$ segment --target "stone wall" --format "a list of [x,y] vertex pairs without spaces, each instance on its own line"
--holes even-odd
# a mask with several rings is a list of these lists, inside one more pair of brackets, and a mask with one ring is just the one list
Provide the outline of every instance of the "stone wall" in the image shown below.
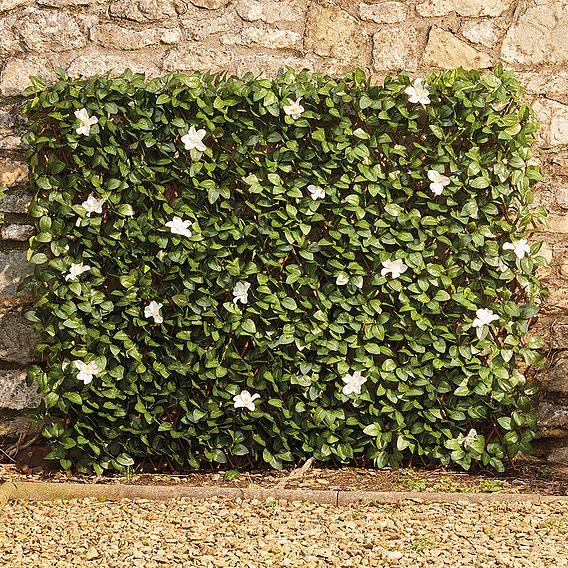
[[537,191],[536,202],[550,208],[550,226],[543,235],[550,265],[542,274],[551,291],[535,328],[548,339],[547,367],[539,375],[547,392],[541,405],[539,452],[553,460],[568,462],[568,219],[568,0],[188,0],[0,0],[0,185],[10,188],[0,205],[6,220],[0,231],[0,445],[20,430],[25,422],[23,411],[36,403],[37,395],[25,385],[23,368],[35,358],[32,335],[21,313],[28,299],[15,289],[29,269],[25,261],[26,241],[33,231],[25,212],[30,198],[26,185],[27,168],[22,160],[20,136],[24,127],[17,94],[27,85],[30,73],[51,78],[54,67],[63,67],[76,76],[132,69],[152,76],[171,71],[202,69],[273,75],[284,65],[339,73],[360,65],[380,80],[384,75],[404,69],[417,76],[431,69],[462,67],[485,69],[500,61],[516,71],[542,124],[535,153],[546,178]]

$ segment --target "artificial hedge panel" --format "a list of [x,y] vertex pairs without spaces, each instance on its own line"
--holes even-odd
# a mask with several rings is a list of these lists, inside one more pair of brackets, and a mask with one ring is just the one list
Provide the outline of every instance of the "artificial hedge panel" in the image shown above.
[[47,88],[37,78],[26,92],[30,130],[26,136],[35,200],[31,208],[38,230],[30,245],[30,260],[37,265],[31,283],[39,298],[29,317],[41,332],[43,363],[29,370],[44,396],[39,415],[47,421],[43,433],[63,467],[100,472],[143,464],[159,467],[202,467],[213,462],[238,467],[268,464],[275,468],[312,456],[317,460],[397,466],[408,463],[456,463],[467,469],[474,462],[503,471],[503,461],[528,448],[535,431],[534,388],[525,370],[538,361],[539,340],[525,337],[542,291],[535,274],[539,244],[528,242],[545,213],[528,209],[539,170],[528,162],[535,124],[515,77],[499,68],[487,75],[457,69],[411,81],[405,73],[376,87],[360,70],[340,78],[288,70],[275,80],[203,74],[173,75],[149,81],[128,71],[118,78],[70,79],[62,71],[56,84]]

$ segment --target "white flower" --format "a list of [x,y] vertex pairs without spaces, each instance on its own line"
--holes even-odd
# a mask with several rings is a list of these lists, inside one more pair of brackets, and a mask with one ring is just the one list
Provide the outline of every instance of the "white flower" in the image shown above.
[[444,187],[450,183],[450,179],[446,176],[441,174],[437,171],[432,169],[427,172],[427,176],[432,183],[429,185],[430,189],[434,195],[440,195],[443,191]]
[[90,134],[90,129],[94,124],[98,123],[98,117],[89,117],[88,112],[85,108],[83,108],[74,112],[76,118],[81,122],[81,126],[76,129],[76,133],[87,136]]
[[290,100],[292,99],[288,99],[289,105],[283,107],[285,114],[290,115],[295,120],[299,119],[301,115],[304,111],[304,107],[300,103],[302,97],[300,97],[295,101]]
[[159,310],[164,306],[160,303],[153,300],[146,306],[144,310],[144,316],[147,318],[153,318],[155,323],[163,323],[163,318]]
[[260,395],[256,393],[252,395],[248,390],[243,390],[240,394],[233,396],[234,404],[234,408],[246,408],[251,411],[255,411],[255,405],[254,401],[260,398]]
[[423,78],[416,78],[412,86],[410,86],[405,89],[405,93],[409,96],[409,102],[414,103],[419,103],[425,105],[430,103],[429,94],[427,87],[427,85],[423,85]]
[[475,429],[471,429],[462,441],[464,448],[467,448],[472,445],[475,441],[478,435]]
[[390,273],[393,279],[397,278],[408,269],[408,266],[404,263],[402,259],[398,259],[393,261],[389,260],[383,261],[382,264],[384,268],[381,271],[381,275],[385,276]]
[[203,143],[203,139],[207,132],[203,129],[196,130],[194,126],[190,126],[188,134],[182,136],[181,140],[185,147],[185,150],[197,149],[199,151],[204,152],[207,148]]
[[477,328],[477,337],[480,338],[481,336],[483,326],[488,325],[492,322],[499,319],[499,315],[495,314],[492,310],[488,309],[476,309],[476,317],[471,326]]
[[79,263],[72,263],[69,269],[69,273],[65,277],[65,281],[73,280],[77,280],[78,276],[87,271],[91,269],[91,266],[87,265],[83,265],[82,261]]
[[336,279],[336,283],[339,287],[340,286],[346,285],[349,281],[349,279],[348,275],[344,272],[340,272],[337,277]]
[[352,375],[348,374],[341,379],[345,384],[342,390],[343,394],[347,395],[352,394],[361,394],[361,387],[367,380],[360,371],[355,371]]
[[249,282],[237,282],[233,289],[233,293],[234,297],[233,299],[233,303],[238,303],[239,301],[243,304],[246,304],[248,301],[248,291],[251,285]]
[[508,242],[503,245],[503,250],[512,250],[517,257],[517,258],[522,259],[525,255],[530,253],[530,246],[527,239],[522,239],[518,241]]
[[318,186],[312,185],[308,185],[307,188],[310,193],[311,199],[315,201],[316,200],[325,198],[326,194],[324,189]]
[[98,214],[102,213],[103,209],[103,205],[107,200],[104,198],[99,199],[90,194],[86,201],[81,204],[83,208],[84,208],[89,218],[92,213],[96,213]]
[[173,234],[177,234],[188,237],[192,237],[192,233],[189,227],[191,225],[191,221],[183,220],[178,216],[174,216],[173,220],[164,224],[171,229],[170,230]]
[[103,369],[94,361],[87,364],[79,360],[74,361],[75,366],[79,371],[77,375],[77,379],[81,381],[85,384],[89,384],[93,380],[93,376],[99,374]]

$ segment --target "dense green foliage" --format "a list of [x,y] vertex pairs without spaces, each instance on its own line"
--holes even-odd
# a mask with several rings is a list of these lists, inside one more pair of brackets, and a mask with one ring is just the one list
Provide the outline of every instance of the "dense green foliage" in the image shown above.
[[480,464],[502,471],[505,459],[528,449],[535,430],[534,385],[525,378],[526,367],[537,363],[539,340],[525,338],[542,290],[535,274],[539,244],[526,242],[546,213],[528,210],[538,170],[528,162],[536,124],[513,75],[498,68],[491,75],[457,69],[427,76],[427,87],[403,74],[375,87],[360,70],[339,79],[289,70],[275,80],[194,74],[172,75],[150,81],[128,72],[116,79],[71,80],[64,74],[48,89],[38,79],[26,92],[30,129],[26,137],[36,198],[31,209],[39,231],[29,246],[38,301],[28,316],[42,334],[43,363],[29,372],[45,394],[39,413],[47,422],[43,432],[62,467],[99,472],[141,464],[201,467],[214,462],[238,467],[267,463],[276,468],[304,458],[398,466],[404,463]]

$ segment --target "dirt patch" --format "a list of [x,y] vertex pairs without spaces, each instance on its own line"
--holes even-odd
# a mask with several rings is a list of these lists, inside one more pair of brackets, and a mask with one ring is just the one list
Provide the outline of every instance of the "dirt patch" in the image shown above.
[[90,476],[38,468],[31,470],[25,466],[10,464],[0,464],[0,483],[7,481],[36,481],[116,484],[205,486],[210,487],[318,489],[349,491],[401,491],[537,493],[547,495],[568,495],[568,469],[556,468],[537,460],[524,458],[516,461],[513,467],[504,475],[475,474],[447,469],[424,470],[412,469],[365,469],[352,467],[334,468],[321,467],[316,464],[279,471],[247,472],[230,471],[220,472],[197,472],[174,474],[133,473],[128,475]]

